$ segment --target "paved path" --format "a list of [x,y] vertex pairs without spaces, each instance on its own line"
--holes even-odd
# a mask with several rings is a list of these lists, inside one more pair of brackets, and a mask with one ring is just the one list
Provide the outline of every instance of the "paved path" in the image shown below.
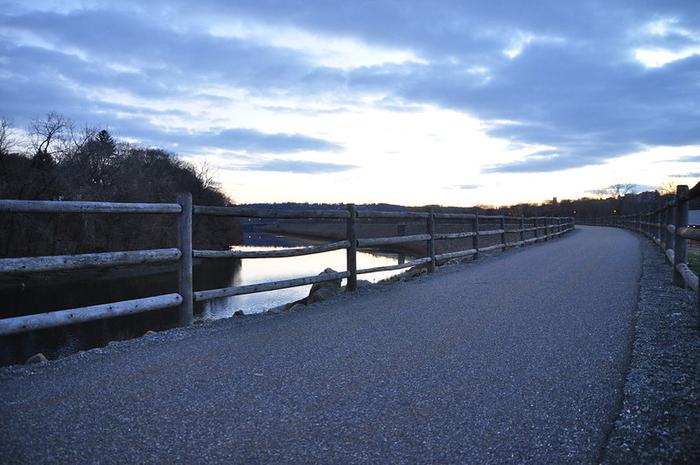
[[582,227],[565,238],[471,263],[446,268],[410,282],[370,288],[295,313],[225,321],[151,336],[74,356],[36,368],[0,371],[0,462],[15,463],[443,463],[593,463],[618,408],[629,353],[641,260],[639,239],[625,230]]

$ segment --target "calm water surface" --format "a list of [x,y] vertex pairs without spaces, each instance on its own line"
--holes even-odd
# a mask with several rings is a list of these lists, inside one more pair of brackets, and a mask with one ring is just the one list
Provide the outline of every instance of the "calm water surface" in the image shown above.
[[[241,266],[231,277],[229,286],[238,286],[315,275],[330,267],[337,272],[346,271],[346,250],[337,250],[318,254],[296,257],[245,259],[241,260]],[[262,312],[270,308],[301,299],[308,295],[311,285],[213,300],[204,305],[202,317],[210,319],[231,317],[235,311],[240,310],[247,314]],[[358,269],[398,264],[399,255],[390,253],[370,253],[366,251],[357,251],[357,265]],[[266,235],[257,240],[253,238],[247,238],[246,242],[287,242],[284,246],[256,245],[234,246],[233,250],[276,250],[303,245],[310,245],[308,241],[279,237],[276,241],[274,236]],[[362,275],[358,278],[376,282],[402,272],[404,270],[395,270]]]
[[[87,270],[75,273],[56,273],[30,277],[17,277],[0,287],[1,317],[10,317],[139,298],[177,292],[177,274],[172,268],[139,270],[126,268],[117,271]],[[0,338],[0,365],[21,363],[34,353],[41,352],[52,358],[104,345],[110,341],[139,336],[149,330],[160,330],[178,326],[177,308],[166,309],[13,335]],[[316,275],[328,268],[341,272],[346,270],[346,250],[338,250],[318,254],[298,257],[232,260],[211,259],[195,261],[193,282],[195,290],[211,289]],[[215,319],[230,317],[239,309],[247,314],[256,313],[307,297],[311,285],[300,287],[220,299],[195,304],[196,318]],[[235,246],[236,249],[255,250],[269,250],[310,245],[312,241],[263,233],[249,233],[245,239],[246,246]],[[396,264],[399,258],[397,254],[360,251],[357,257],[358,269]],[[402,271],[401,270],[360,276],[374,282]]]

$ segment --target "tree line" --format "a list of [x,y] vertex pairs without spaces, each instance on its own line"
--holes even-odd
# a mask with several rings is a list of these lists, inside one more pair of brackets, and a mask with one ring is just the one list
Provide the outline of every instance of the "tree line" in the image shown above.
[[[198,168],[164,149],[140,146],[115,139],[108,130],[86,126],[78,127],[69,119],[52,111],[43,118],[31,121],[22,138],[7,118],[0,119],[0,198],[32,200],[78,200],[128,202],[174,202],[177,192],[191,192],[195,204],[223,206],[232,202],[219,188],[206,164]],[[5,257],[62,254],[172,247],[176,240],[175,218],[171,215],[81,214],[0,214],[0,255]],[[239,221],[229,218],[196,217],[194,227],[195,247],[224,249],[241,241],[242,234]]]

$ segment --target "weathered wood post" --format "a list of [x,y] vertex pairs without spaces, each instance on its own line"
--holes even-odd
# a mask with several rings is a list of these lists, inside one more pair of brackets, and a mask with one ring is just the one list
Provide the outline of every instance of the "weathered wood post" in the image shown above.
[[500,234],[501,239],[502,247],[503,250],[507,249],[506,234],[506,224],[505,215],[502,215],[500,221],[500,228],[502,231],[501,236]]
[[[400,236],[405,236],[406,234],[406,224],[402,223],[397,225],[397,235]],[[405,254],[401,252],[398,255],[398,264],[404,264],[405,262]]]
[[549,226],[549,221],[548,217],[544,217],[544,241],[548,241],[549,239],[549,235],[550,231]]
[[538,229],[538,218],[536,217],[533,218],[534,235],[535,243],[537,242],[539,234]]
[[427,254],[430,258],[430,262],[428,264],[428,272],[430,273],[434,272],[436,265],[434,233],[435,235],[435,223],[434,208],[430,206],[427,222],[427,234],[429,235],[429,239],[427,241]]
[[478,211],[475,212],[475,217],[473,221],[473,230],[475,234],[473,237],[473,249],[475,250],[475,254],[473,256],[474,260],[479,260],[479,238],[480,234],[479,215]]
[[524,215],[521,215],[520,220],[520,232],[519,236],[521,244],[521,248],[525,246],[525,230],[524,232],[525,226],[525,219]]
[[688,226],[688,202],[680,200],[687,193],[689,189],[687,185],[677,185],[675,205],[675,230],[673,276],[673,283],[678,286],[685,287],[685,281],[682,275],[677,268],[678,264],[683,264],[687,262],[687,250],[688,240],[678,235],[678,231],[682,227]]
[[667,205],[665,211],[664,229],[665,233],[665,247],[664,254],[666,255],[666,250],[673,250],[674,246],[675,237],[669,230],[668,226],[674,224],[674,217],[675,209],[669,205]]
[[193,222],[192,211],[192,198],[191,193],[178,193],[176,200],[181,207],[181,211],[178,217],[178,223],[177,246],[181,253],[179,261],[178,286],[180,296],[182,297],[182,303],[179,308],[179,325],[186,326],[192,323],[194,313],[193,310],[193,281],[192,270],[193,256],[192,233]]
[[346,252],[346,268],[349,273],[346,290],[350,292],[357,290],[357,263],[356,259],[357,255],[357,227],[356,222],[357,214],[356,209],[354,204],[348,204],[347,208],[349,215],[347,219],[347,231],[346,236],[349,246]]
[[657,228],[656,233],[658,241],[658,243],[662,250],[664,249],[664,237],[662,234],[662,214],[661,210],[657,210],[656,212],[655,219]]

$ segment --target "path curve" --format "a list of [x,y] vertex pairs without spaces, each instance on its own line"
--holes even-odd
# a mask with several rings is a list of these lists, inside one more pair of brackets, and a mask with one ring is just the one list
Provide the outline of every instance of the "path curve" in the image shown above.
[[227,320],[150,336],[73,356],[39,367],[0,370],[0,461],[4,463],[521,463],[593,463],[619,404],[632,337],[641,259],[639,239],[625,230],[579,227],[564,238],[471,263],[448,267],[410,282],[367,288],[291,314]]

